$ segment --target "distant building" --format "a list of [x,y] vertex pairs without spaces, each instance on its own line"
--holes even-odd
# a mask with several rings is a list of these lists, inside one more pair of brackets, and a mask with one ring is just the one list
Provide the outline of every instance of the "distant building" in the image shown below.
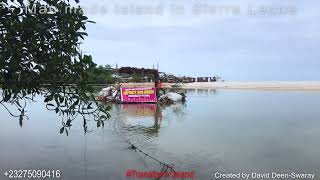
[[196,78],[189,78],[190,80],[190,82],[196,82]]
[[197,77],[197,82],[209,82],[209,77]]
[[182,78],[182,82],[185,83],[191,83],[196,81],[196,78],[188,77],[183,76],[185,77]]
[[215,77],[198,77],[196,78],[196,82],[216,82],[217,80],[218,79],[214,76]]
[[216,82],[217,80],[217,78],[215,77],[210,77],[209,80],[211,82]]

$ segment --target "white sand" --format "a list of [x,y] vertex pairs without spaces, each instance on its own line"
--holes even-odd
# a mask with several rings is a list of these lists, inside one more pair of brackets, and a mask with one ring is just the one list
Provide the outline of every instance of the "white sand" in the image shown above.
[[320,80],[319,82],[315,82],[297,81],[293,82],[277,81],[279,82],[274,81],[270,81],[268,82],[214,82],[208,83],[210,82],[203,82],[205,83],[200,82],[184,84],[182,88],[191,89],[247,89],[266,90],[320,90]]
[[[262,81],[258,82],[259,81],[255,82],[199,82],[182,84],[182,88],[187,89],[241,89],[268,90],[320,90],[320,81],[266,81]],[[123,83],[122,87],[144,87],[148,86],[149,87],[154,86],[154,83]],[[173,83],[163,83],[163,87],[166,88],[170,88]]]

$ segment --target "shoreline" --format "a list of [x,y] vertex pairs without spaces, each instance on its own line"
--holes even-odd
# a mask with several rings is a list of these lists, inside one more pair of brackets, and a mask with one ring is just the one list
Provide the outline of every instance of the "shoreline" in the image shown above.
[[[184,89],[228,89],[249,90],[319,90],[320,92],[320,81],[254,81],[248,82],[250,81],[246,82],[201,82],[189,83],[181,84],[181,88]],[[148,87],[154,86],[154,83],[122,83],[123,88],[124,87],[139,87],[143,86]],[[171,86],[175,84],[176,83],[163,83],[163,88],[172,88]]]

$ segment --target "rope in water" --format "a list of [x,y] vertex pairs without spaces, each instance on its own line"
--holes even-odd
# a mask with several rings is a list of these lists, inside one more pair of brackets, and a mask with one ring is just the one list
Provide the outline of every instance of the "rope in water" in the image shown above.
[[[139,148],[135,145],[129,140],[123,136],[120,132],[119,133],[117,129],[114,125],[114,128],[113,128],[116,133],[117,133],[119,137],[123,138],[130,146],[129,148],[135,151],[135,152],[139,152],[146,156],[147,157],[159,163],[162,167],[161,172],[167,172],[169,169],[171,173],[172,172],[177,172],[174,169],[174,165],[170,165],[150,155],[144,151]],[[157,178],[155,179],[161,179],[163,175]],[[116,122],[118,122],[117,118],[115,121]]]

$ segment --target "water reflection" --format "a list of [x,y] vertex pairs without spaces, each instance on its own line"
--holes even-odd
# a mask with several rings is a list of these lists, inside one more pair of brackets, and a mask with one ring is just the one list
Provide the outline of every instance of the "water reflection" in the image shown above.
[[[114,172],[114,167],[109,167],[108,163],[103,162],[101,167],[94,166],[91,162],[97,163],[101,162],[100,154],[106,154],[106,150],[103,142],[96,143],[100,136],[104,138],[105,134],[110,134],[109,130],[115,130],[135,145],[151,155],[155,154],[155,150],[159,148],[152,143],[160,135],[160,129],[168,127],[168,118],[164,114],[172,110],[173,113],[182,115],[183,107],[181,104],[175,104],[171,106],[160,106],[156,104],[98,104],[102,106],[97,106],[92,102],[84,102],[68,97],[68,101],[57,99],[60,106],[51,102],[50,104],[45,102],[43,96],[34,96],[34,102],[27,103],[23,103],[23,109],[27,108],[30,120],[25,122],[23,128],[16,129],[15,125],[16,121],[4,121],[3,128],[0,133],[1,143],[6,147],[2,149],[4,152],[0,157],[0,170],[9,168],[18,167],[26,169],[43,168],[50,169],[59,167],[64,169],[66,179],[86,179],[92,177],[95,179],[109,179],[107,177],[113,176],[117,179],[124,179],[125,168],[130,169],[130,162],[126,165],[120,164],[121,173]],[[123,143],[125,142],[114,137],[110,139],[117,139],[108,143],[112,153],[109,158],[108,162],[128,159],[143,162],[143,169],[157,170],[160,171],[163,165],[159,167],[159,163],[153,161],[145,156],[137,158],[137,153],[130,154],[131,150],[126,148],[119,154],[119,142]],[[105,114],[101,113],[97,107],[105,108],[112,107],[112,119],[108,120],[100,118]],[[11,115],[5,111],[1,111],[1,115],[8,119],[16,119],[18,116],[7,117]],[[21,145],[26,146],[23,152],[18,151]],[[109,129],[104,127],[103,125],[114,125]],[[70,165],[68,159],[78,163]],[[69,107],[77,102],[77,106],[70,109]],[[14,104],[13,106],[7,106],[11,109],[17,108]],[[61,105],[67,103],[68,108]],[[105,174],[105,169],[108,169],[108,174]],[[126,158],[121,156],[126,153]],[[64,134],[60,136],[59,131]],[[35,163],[28,163],[32,160]],[[13,133],[13,137],[8,135]],[[10,163],[6,160],[10,158]]]
[[[161,126],[162,118],[162,112],[159,106],[155,104],[121,104],[120,107],[120,111],[124,114],[122,115],[136,119],[127,124],[124,128],[123,126],[123,130],[129,131],[133,131],[145,134],[149,137],[156,136],[158,135]],[[146,121],[141,120],[146,118]],[[143,119],[138,119],[141,118]]]
[[68,136],[70,131],[73,124],[73,121],[80,117],[82,120],[83,128],[85,133],[91,132],[88,128],[87,121],[94,121],[98,128],[103,127],[105,123],[110,117],[109,111],[111,110],[111,107],[100,103],[92,97],[75,92],[53,93],[47,92],[43,92],[42,96],[40,95],[29,95],[21,96],[17,95],[10,98],[6,99],[6,101],[0,99],[0,104],[8,114],[15,118],[19,120],[19,124],[21,127],[24,125],[23,120],[29,120],[29,117],[26,113],[28,112],[27,109],[39,100],[43,102],[43,106],[49,111],[58,115],[61,119],[61,123],[60,134],[64,133]]
[[[150,108],[146,105],[139,106],[130,104],[128,108],[118,108],[115,113],[121,123],[121,132],[129,139],[166,162],[173,162],[179,170],[197,169],[199,179],[208,179],[216,171],[224,172],[253,171],[259,172],[268,171],[295,171],[300,170],[308,172],[320,164],[319,158],[311,162],[316,156],[315,151],[305,149],[306,145],[315,147],[319,150],[319,142],[314,139],[319,136],[314,127],[319,127],[319,112],[317,108],[319,104],[320,93],[292,92],[221,91],[199,89],[188,92],[187,104],[175,104],[164,107]],[[289,137],[295,137],[298,143],[288,141]],[[156,118],[156,109],[160,111],[160,118]],[[302,150],[309,153],[302,154]],[[147,129],[153,129],[152,133]],[[302,138],[308,137],[306,141]],[[309,160],[302,160],[304,158]]]
[[157,153],[161,152],[159,145],[157,143],[157,139],[159,138],[161,129],[165,129],[170,127],[170,121],[173,120],[171,115],[175,114],[177,118],[184,115],[184,107],[186,107],[184,103],[177,103],[169,105],[149,104],[113,104],[111,113],[112,117],[108,124],[107,131],[113,130],[118,135],[124,139],[130,146],[128,148],[137,152],[141,158],[140,161],[144,165],[146,169],[150,169],[165,172],[174,172],[179,169],[172,166],[177,162],[164,158]]
[[60,122],[58,114],[48,112],[41,100],[29,107],[28,111],[30,119],[23,128],[19,127],[16,121],[12,121],[7,113],[1,112],[2,123],[0,134],[1,147],[0,160],[0,169],[16,168],[25,169],[45,168],[50,169],[64,169],[64,179],[126,179],[125,170],[135,168],[145,171],[160,170],[159,164],[149,158],[130,149],[128,144],[120,135],[149,154],[164,162],[175,165],[175,169],[181,171],[195,170],[198,179],[212,179],[212,174],[216,172],[253,172],[291,171],[316,173],[320,163],[319,153],[320,123],[319,118],[320,92],[291,92],[221,91],[208,95],[208,91],[189,91],[186,104],[175,104],[168,106],[158,106],[154,104],[113,104],[111,113],[112,118],[104,123],[106,127],[97,129],[95,121],[88,121],[89,128],[95,131],[84,135],[81,118],[74,122],[71,132],[68,137],[59,134]]
[[122,132],[122,134],[131,134],[131,136],[136,135],[141,135],[149,139],[158,136],[161,128],[168,126],[170,122],[163,120],[166,119],[165,115],[168,111],[172,111],[176,116],[184,116],[184,109],[186,106],[186,104],[181,102],[182,103],[177,103],[169,105],[150,104],[144,103],[146,104],[114,104],[113,107],[112,116]]
[[197,96],[208,96],[213,95],[217,93],[217,90],[215,89],[195,89],[193,90],[189,90],[190,92]]

